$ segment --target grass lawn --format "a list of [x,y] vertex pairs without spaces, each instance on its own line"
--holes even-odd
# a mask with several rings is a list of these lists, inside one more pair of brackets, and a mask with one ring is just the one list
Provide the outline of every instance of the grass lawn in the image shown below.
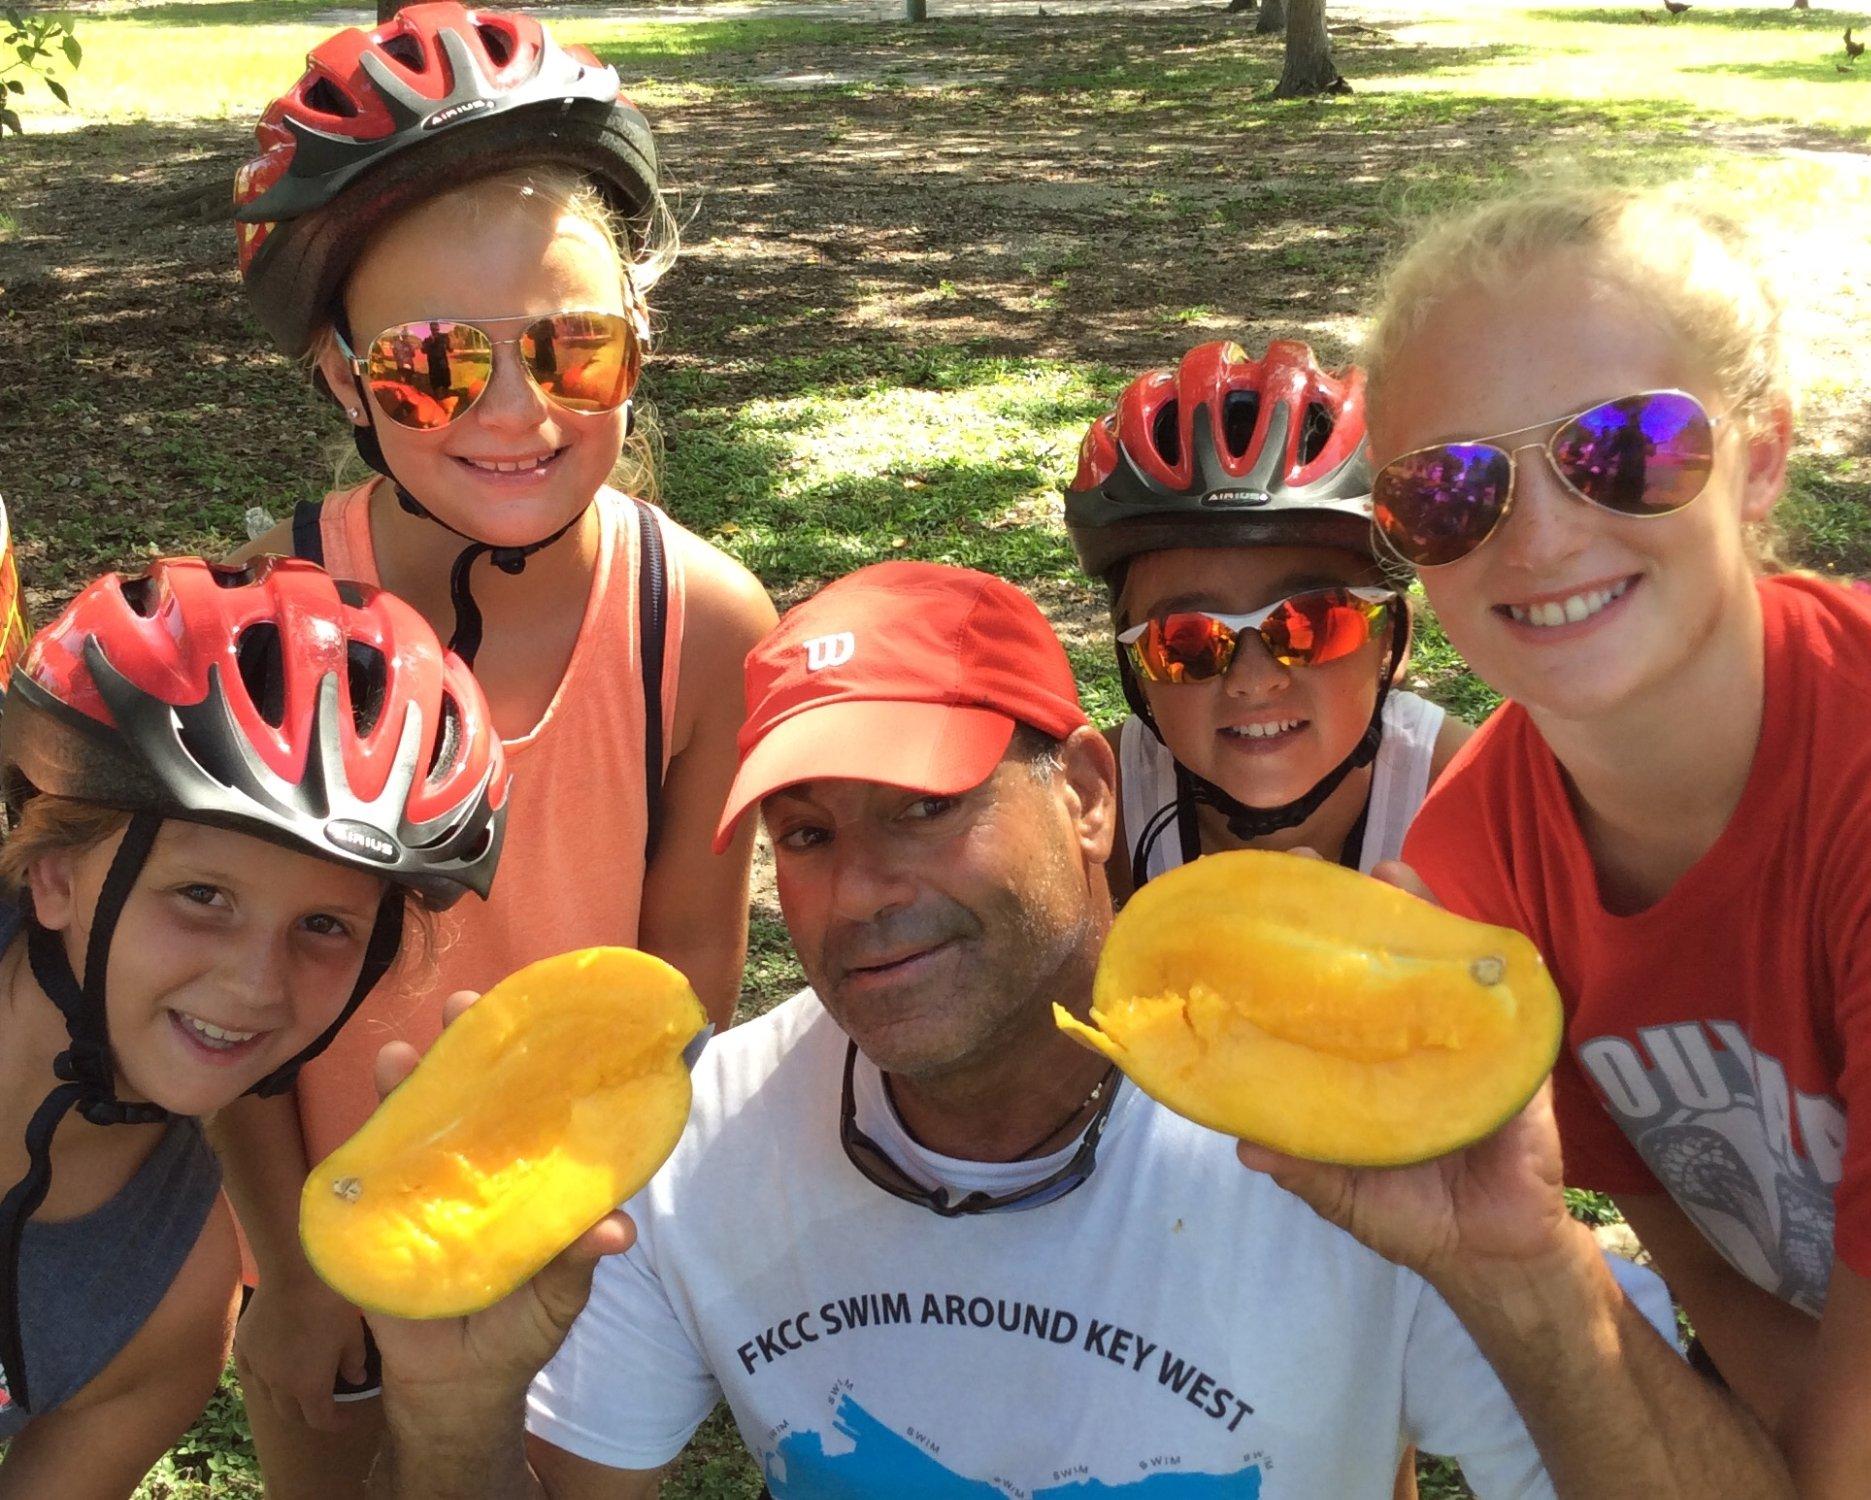
[[[1331,6],[1338,62],[1357,92],[1325,102],[1271,102],[1279,46],[1215,9],[1114,14],[945,18],[917,28],[772,13],[673,24],[566,14],[560,29],[614,61],[653,120],[685,223],[685,258],[659,294],[660,342],[645,379],[665,440],[664,495],[674,514],[753,566],[783,604],[858,564],[904,555],[985,565],[1029,587],[1061,628],[1101,721],[1119,713],[1097,592],[1078,575],[1058,521],[1058,492],[1082,429],[1130,374],[1207,337],[1303,336],[1333,359],[1351,354],[1374,271],[1418,213],[1531,178],[1684,179],[1772,226],[1807,361],[1802,439],[1784,516],[1793,558],[1845,571],[1871,572],[1871,356],[1861,343],[1862,268],[1871,264],[1871,63],[1845,72],[1840,32],[1865,12],[1706,8],[1647,25],[1636,6],[1598,10],[1429,5],[1409,24],[1371,24],[1351,2]],[[94,571],[166,551],[228,549],[254,505],[279,513],[325,488],[339,423],[246,320],[234,276],[231,231],[201,205],[241,159],[243,125],[295,72],[329,0],[170,0],[83,8],[71,115],[35,90],[24,99],[28,135],[0,143],[0,477],[38,619]],[[229,1390],[143,1489],[154,1497],[259,1496],[236,1396]],[[717,1418],[670,1486],[681,1497],[752,1497],[759,1488],[728,1427]],[[773,907],[757,906],[745,1005],[760,1010],[798,982]],[[1429,622],[1413,667],[1422,687],[1471,716],[1491,703]],[[1432,1498],[1466,1493],[1439,1469],[1423,1481]]]

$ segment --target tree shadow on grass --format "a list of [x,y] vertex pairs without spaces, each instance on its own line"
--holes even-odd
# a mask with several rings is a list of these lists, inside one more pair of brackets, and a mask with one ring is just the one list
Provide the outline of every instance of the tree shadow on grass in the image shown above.
[[[1006,82],[946,92],[889,85],[854,93],[726,88],[655,111],[660,151],[688,214],[684,260],[655,296],[664,333],[647,378],[671,436],[669,505],[704,531],[736,522],[722,543],[783,582],[893,550],[895,537],[934,538],[962,555],[1049,577],[1066,564],[1051,517],[1004,532],[1005,508],[1057,481],[1070,456],[985,458],[958,428],[950,467],[918,476],[816,471],[762,489],[745,476],[784,457],[754,421],[731,425],[740,406],[809,397],[848,402],[866,391],[965,388],[1005,375],[994,359],[1074,374],[1078,386],[1044,390],[1010,419],[1047,433],[1090,416],[1078,392],[1112,393],[1129,371],[1170,363],[1197,337],[1310,337],[1329,361],[1346,359],[1379,264],[1423,214],[1540,174],[1556,154],[1604,176],[1654,180],[1709,159],[1716,128],[1673,101],[1636,99],[1583,103],[1371,88],[1335,102],[1267,103],[1229,86],[1169,94],[1038,85],[1102,57],[1135,68],[1165,39],[1207,58],[1225,79],[1246,39],[1212,20],[1142,26],[956,25],[947,44],[923,43],[931,69],[970,66],[997,49]],[[343,428],[289,364],[271,355],[241,304],[229,225],[176,217],[179,190],[232,172],[243,150],[239,129],[208,121],[195,128],[132,122],[12,142],[0,157],[0,199],[20,225],[0,250],[0,338],[10,353],[0,397],[0,481],[32,547],[32,583],[51,593],[142,548],[231,543],[247,504],[280,511],[328,482],[323,449]],[[1383,41],[1345,50],[1345,67],[1406,65],[1406,50]],[[657,80],[677,85],[715,65],[670,58]],[[823,65],[824,50],[789,43],[798,66]],[[733,448],[695,457],[704,432]],[[1806,132],[1799,143],[1844,143],[1843,133]],[[957,520],[938,537],[931,516],[945,506]],[[1766,125],[1756,146],[1796,137]]]
[[[798,384],[795,397],[774,394],[751,409],[723,399],[719,388],[688,380],[665,382],[674,397],[666,423],[665,477],[686,523],[729,544],[740,559],[783,595],[875,561],[909,557],[981,567],[1021,580],[1072,576],[1075,565],[1052,513],[1063,455],[1045,435],[1064,427],[1073,433],[1109,404],[1104,394],[1086,385],[1065,394],[1027,395],[1019,368],[957,350],[925,351],[949,373],[940,383],[908,387],[893,382],[894,350],[874,350],[869,377],[851,381],[822,366],[824,381]],[[985,455],[965,458],[928,449],[932,430],[949,421],[962,428],[972,419],[994,432],[955,446]],[[906,410],[901,394],[910,389],[934,397]]]
[[181,218],[153,204],[205,171],[233,174],[237,151],[204,129],[138,124],[19,139],[0,158],[0,194],[19,226],[0,252],[0,344],[7,349],[7,378],[0,382],[0,482],[13,515],[30,597],[55,599],[97,571],[166,550],[222,550],[244,537],[241,515],[250,504],[281,510],[322,485],[321,429],[314,401],[293,367],[270,357],[238,298],[232,226]]

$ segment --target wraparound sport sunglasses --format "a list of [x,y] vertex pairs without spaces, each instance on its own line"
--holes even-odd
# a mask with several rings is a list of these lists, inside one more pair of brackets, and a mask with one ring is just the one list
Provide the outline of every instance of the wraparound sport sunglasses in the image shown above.
[[1116,636],[1142,680],[1161,683],[1193,683],[1219,678],[1228,671],[1243,635],[1257,632],[1273,660],[1285,667],[1316,666],[1348,656],[1372,640],[1389,610],[1399,605],[1399,596],[1391,590],[1363,587],[1330,587],[1300,592],[1249,614],[1231,615],[1189,610],[1154,616]]
[[[1512,506],[1516,455],[1531,448],[1543,450],[1564,487],[1579,499],[1621,516],[1654,517],[1681,509],[1703,493],[1714,464],[1715,419],[1694,395],[1674,389],[1643,392],[1601,403],[1564,418],[1469,442],[1437,444],[1404,454],[1386,465],[1375,478],[1373,501],[1375,530],[1403,560],[1417,567],[1443,566],[1469,555],[1496,530]],[[1551,425],[1554,430],[1542,441],[1505,446],[1512,439]]]
[[[447,426],[470,410],[492,380],[496,347],[515,345],[531,381],[551,402],[579,413],[615,411],[630,395],[641,368],[641,343],[635,323],[627,314],[572,309],[545,315],[513,315],[474,322],[452,319],[415,320],[382,330],[357,354],[339,336],[339,350],[390,419],[412,430],[431,431]],[[489,329],[517,325],[515,336],[497,339]]]
[[841,1145],[849,1161],[867,1180],[890,1195],[921,1206],[945,1218],[1038,1207],[1064,1197],[1087,1181],[1095,1166],[1097,1148],[1119,1090],[1122,1075],[1112,1067],[1094,1092],[1099,1105],[1071,1157],[1059,1168],[1036,1183],[1002,1194],[973,1191],[956,1198],[943,1189],[929,1189],[910,1176],[856,1122],[854,1072],[857,1050],[855,1042],[848,1042],[844,1065],[839,1124]]

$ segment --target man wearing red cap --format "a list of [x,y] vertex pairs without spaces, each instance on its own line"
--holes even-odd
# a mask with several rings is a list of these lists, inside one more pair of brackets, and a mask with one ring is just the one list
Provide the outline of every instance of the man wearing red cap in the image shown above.
[[[1258,1155],[1244,1171],[1231,1142],[1165,1111],[1053,1027],[1053,1001],[1083,1016],[1111,911],[1102,868],[1112,841],[1115,771],[1107,743],[1084,719],[1065,654],[1035,606],[1007,583],[960,569],[895,562],[854,573],[788,614],[747,660],[748,719],[721,836],[757,806],[773,840],[781,907],[812,989],[710,1044],[696,1068],[694,1114],[678,1150],[651,1185],[520,1292],[475,1318],[439,1325],[372,1320],[383,1352],[390,1441],[375,1481],[381,1495],[633,1500],[658,1493],[659,1472],[724,1398],[775,1499],[1262,1500],[1386,1496],[1404,1444],[1458,1456],[1478,1496],[1767,1496],[1791,1492],[1766,1441],[1646,1323],[1559,1199],[1557,1149],[1545,1096],[1490,1141],[1422,1169],[1358,1174]],[[1659,1328],[1671,1317],[1655,1280],[1631,1283]]]

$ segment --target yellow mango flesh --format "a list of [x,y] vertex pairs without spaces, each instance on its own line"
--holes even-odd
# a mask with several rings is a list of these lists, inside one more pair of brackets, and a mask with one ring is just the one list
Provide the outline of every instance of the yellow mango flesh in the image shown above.
[[687,1121],[691,1089],[681,1053],[707,1020],[685,977],[658,958],[624,948],[594,948],[539,961],[496,985],[454,1022],[363,1128],[312,1172],[301,1195],[300,1235],[311,1265],[334,1290],[358,1306],[410,1318],[459,1316],[490,1305],[520,1285],[600,1218],[643,1186],[672,1151]]
[[1059,1027],[1112,1059],[1145,1092],[1196,1123],[1294,1155],[1352,1165],[1401,1165],[1445,1154],[1486,1136],[1523,1107],[1553,1066],[1564,1026],[1559,998],[1540,956],[1523,935],[1449,914],[1396,888],[1330,863],[1264,851],[1236,851],[1198,859],[1153,880],[1133,897],[1113,926],[1095,978],[1090,1027],[1055,1006]]

